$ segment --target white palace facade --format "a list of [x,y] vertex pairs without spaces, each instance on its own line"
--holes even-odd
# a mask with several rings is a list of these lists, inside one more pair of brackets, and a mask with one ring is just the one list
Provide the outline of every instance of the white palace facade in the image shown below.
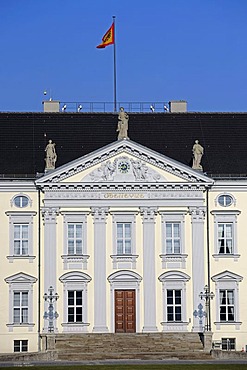
[[0,179],[0,229],[1,251],[0,284],[0,353],[35,352],[42,350],[42,336],[48,333],[104,333],[207,332],[212,333],[212,343],[219,348],[241,350],[247,347],[247,271],[245,257],[247,238],[247,180],[218,180],[134,141],[122,139],[111,143],[68,163],[46,172],[34,180]]

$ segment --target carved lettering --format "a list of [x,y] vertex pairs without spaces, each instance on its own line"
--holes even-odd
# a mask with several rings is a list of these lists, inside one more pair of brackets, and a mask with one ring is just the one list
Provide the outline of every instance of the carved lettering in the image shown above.
[[139,193],[135,194],[136,193],[106,193],[105,195],[104,193],[104,198],[113,199],[140,199],[144,198],[144,194]]

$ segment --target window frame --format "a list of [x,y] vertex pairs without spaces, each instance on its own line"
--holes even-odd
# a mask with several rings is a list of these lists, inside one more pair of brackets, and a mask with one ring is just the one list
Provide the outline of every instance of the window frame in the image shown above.
[[[35,258],[33,248],[34,247],[33,236],[34,230],[33,226],[34,220],[34,216],[36,216],[37,212],[33,211],[34,212],[6,212],[6,214],[9,218],[9,256],[7,256],[7,259],[11,262],[12,262],[16,259],[28,259],[32,263]],[[14,245],[15,239],[15,226],[23,226],[25,225],[29,226],[28,227],[28,253],[26,254],[15,254],[15,249]]]
[[[241,324],[239,314],[239,284],[243,279],[243,277],[227,270],[223,272],[212,277],[212,281],[215,282],[215,299],[216,319],[214,323],[216,326],[216,330],[220,330],[221,326],[230,325],[234,325],[236,329],[240,329]],[[220,315],[221,299],[220,295],[220,291],[224,290],[229,291],[233,291],[234,297],[234,321],[221,321]]]
[[[238,244],[237,225],[238,217],[241,213],[240,211],[236,210],[232,211],[211,211],[211,213],[214,217],[214,251],[213,256],[217,262],[220,258],[233,258],[236,262],[240,256],[238,253]],[[223,225],[231,224],[232,226],[232,253],[219,253],[219,237],[218,235],[219,225]],[[224,247],[226,251],[226,244]],[[225,239],[226,241],[226,236]]]
[[[88,332],[88,326],[91,325],[87,322],[88,318],[88,284],[91,280],[91,278],[88,274],[78,271],[73,272],[68,272],[62,275],[59,279],[63,285],[63,323],[61,324],[63,328],[63,332]],[[69,322],[68,319],[69,310],[68,309],[68,291],[82,291],[82,322]]]
[[[38,279],[34,277],[24,273],[19,273],[6,278],[5,281],[9,286],[9,320],[8,318],[9,323],[6,324],[9,329],[9,331],[13,331],[13,327],[29,327],[31,331],[34,325],[33,320],[33,286]],[[14,294],[18,292],[22,293],[27,292],[28,294],[28,322],[14,322]]]
[[[218,206],[226,208],[231,207],[233,204],[235,207],[236,203],[236,200],[234,196],[232,194],[228,193],[220,193],[222,194],[218,194],[215,200],[215,205]],[[226,198],[227,197],[231,198],[231,202],[230,204],[226,204],[225,200]],[[220,198],[222,198],[223,196],[224,198],[223,197],[224,200],[223,204],[220,203]]]
[[[180,289],[166,289],[166,302],[167,318],[167,322],[182,322],[182,290]],[[179,298],[180,300],[180,304],[176,303],[176,298],[177,300],[176,293],[179,292],[180,294]],[[179,313],[175,311],[178,308],[180,308],[180,313],[179,311],[180,319],[178,320],[176,319],[176,315]],[[171,292],[172,294],[172,298],[169,294],[168,296],[168,292]],[[170,320],[169,318],[172,314],[173,320]],[[171,298],[173,302],[169,303],[169,301]],[[168,309],[170,308],[171,310]]]
[[[113,264],[113,269],[122,268],[127,268],[125,269],[131,268],[136,269],[136,261],[138,257],[136,253],[136,216],[139,212],[113,212],[112,215],[112,224],[113,228],[112,237],[112,254],[111,256]],[[118,254],[117,245],[117,224],[131,224],[131,253],[122,254]]]
[[[171,268],[186,268],[186,259],[188,255],[185,252],[185,216],[187,213],[187,211],[182,211],[176,210],[174,211],[160,211],[162,228],[161,227],[162,248],[162,252],[160,256],[162,263],[162,269]],[[180,253],[167,253],[166,236],[167,224],[171,224],[180,224]]]
[[221,347],[222,351],[236,351],[236,338],[223,338],[222,336],[221,341]]
[[[29,307],[28,303],[29,299],[28,294],[29,296],[29,292],[24,290],[22,291],[17,290],[19,291],[14,290],[13,293],[13,323],[16,324],[28,324],[28,313]],[[19,304],[16,303],[16,297],[18,297],[19,295],[18,302],[19,300]],[[16,312],[19,311],[18,315],[17,316]],[[24,297],[25,294],[25,299]],[[26,300],[26,304],[25,302]],[[25,318],[26,316],[26,320]],[[18,321],[17,319],[18,317]]]
[[[19,194],[14,195],[11,200],[10,203],[12,208],[13,206],[19,209],[24,209],[28,207],[31,207],[32,205],[32,201],[29,195],[23,193],[19,193]],[[22,198],[26,198],[27,200],[27,205],[25,206],[19,205],[21,206],[16,205],[16,199],[20,197]]]
[[[232,289],[220,289],[219,291],[220,299],[219,306],[220,314],[219,312],[220,322],[234,322],[235,320],[235,291]],[[224,320],[221,318],[223,314],[226,316],[226,319]],[[230,319],[230,315],[233,315],[233,319]],[[228,301],[232,299],[232,302],[228,302]],[[222,312],[223,308],[225,312],[224,313]],[[226,302],[222,302],[223,299]],[[232,297],[231,299],[230,294],[230,292]],[[229,312],[232,310],[233,310],[233,312]],[[223,298],[222,296],[223,293]]]
[[[163,321],[160,323],[163,327],[163,332],[172,331],[186,331],[190,321],[187,320],[187,309],[186,311],[187,303],[187,284],[190,279],[188,275],[183,272],[177,271],[168,271],[159,276],[159,280],[162,284],[163,309]],[[181,321],[168,321],[168,314],[167,297],[168,299],[167,292],[171,290],[181,290]]]
[[[63,216],[63,224],[64,222],[63,231],[63,255],[61,256],[63,260],[65,270],[72,269],[80,269],[87,270],[87,264],[89,256],[87,253],[87,220],[88,212],[60,212]],[[68,245],[68,230],[70,224],[77,225],[82,224],[82,254],[69,254]]]
[[[14,348],[13,352],[15,353],[28,352],[28,340],[24,339],[26,340],[20,339],[22,340],[14,340],[13,345],[14,343]],[[15,350],[18,345],[19,350]],[[27,349],[24,349],[25,348]]]

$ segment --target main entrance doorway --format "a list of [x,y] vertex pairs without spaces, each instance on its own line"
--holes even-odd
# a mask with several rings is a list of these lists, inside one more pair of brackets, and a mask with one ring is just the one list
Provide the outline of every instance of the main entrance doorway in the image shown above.
[[136,305],[135,290],[115,290],[115,333],[136,333]]

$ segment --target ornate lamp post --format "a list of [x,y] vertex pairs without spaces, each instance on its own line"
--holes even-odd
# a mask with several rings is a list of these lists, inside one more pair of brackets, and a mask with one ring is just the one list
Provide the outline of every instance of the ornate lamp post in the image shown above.
[[57,301],[59,297],[57,293],[54,294],[54,290],[52,286],[50,286],[48,290],[49,294],[45,293],[43,297],[46,302],[47,300],[48,304],[48,311],[45,311],[44,315],[44,319],[48,319],[48,331],[50,332],[54,332],[54,320],[57,319],[59,315],[58,314],[55,310],[54,303]]
[[209,288],[208,285],[205,285],[204,290],[204,292],[200,292],[199,296],[200,298],[205,300],[206,316],[206,320],[205,331],[211,331],[211,327],[210,312],[210,299],[211,301],[214,297],[214,293],[213,292],[209,292]]

